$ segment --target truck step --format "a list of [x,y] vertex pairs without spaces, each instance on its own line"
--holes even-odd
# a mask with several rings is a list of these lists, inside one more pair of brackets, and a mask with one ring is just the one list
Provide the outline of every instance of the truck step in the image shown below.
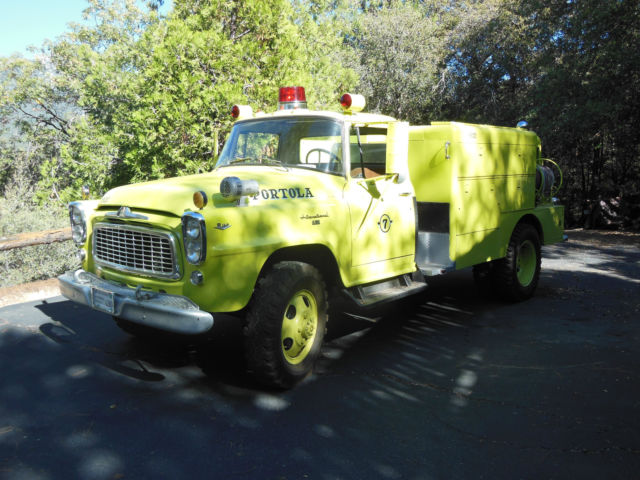
[[400,299],[420,292],[426,290],[427,285],[423,278],[419,279],[412,278],[411,275],[402,275],[392,279],[364,286],[360,286],[344,290],[345,294],[360,307],[368,307]]
[[455,270],[455,264],[452,263],[447,265],[446,264],[426,263],[422,263],[424,264],[419,264],[419,268],[421,272],[424,276],[432,276],[444,274]]

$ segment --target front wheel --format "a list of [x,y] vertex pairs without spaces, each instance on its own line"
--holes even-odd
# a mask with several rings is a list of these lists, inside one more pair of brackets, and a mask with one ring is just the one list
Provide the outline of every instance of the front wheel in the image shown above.
[[261,383],[281,388],[290,388],[310,373],[319,354],[326,327],[328,306],[326,288],[321,275],[315,267],[305,263],[288,261],[279,263],[264,277],[259,282],[248,310],[244,333],[245,354],[248,368]]
[[518,224],[514,230],[508,246],[506,257],[496,263],[496,278],[499,290],[508,300],[521,301],[528,299],[533,295],[538,284],[541,265],[541,251],[540,240],[537,230],[530,224]]

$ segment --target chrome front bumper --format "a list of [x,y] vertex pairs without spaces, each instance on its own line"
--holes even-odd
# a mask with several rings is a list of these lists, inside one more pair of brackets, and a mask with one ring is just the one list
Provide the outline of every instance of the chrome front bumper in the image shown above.
[[186,297],[135,289],[101,279],[95,275],[81,269],[74,272],[68,272],[58,277],[62,295],[73,301],[120,318],[142,325],[170,332],[182,334],[197,334],[206,332],[212,327],[214,320],[210,313],[200,310],[196,304]]

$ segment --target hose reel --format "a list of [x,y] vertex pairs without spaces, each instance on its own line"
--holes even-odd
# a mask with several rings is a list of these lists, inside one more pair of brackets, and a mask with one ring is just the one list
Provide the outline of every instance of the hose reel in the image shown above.
[[562,172],[557,163],[549,159],[541,159],[539,164],[536,165],[536,178],[535,183],[536,199],[537,203],[551,203],[554,197],[560,189],[563,179]]

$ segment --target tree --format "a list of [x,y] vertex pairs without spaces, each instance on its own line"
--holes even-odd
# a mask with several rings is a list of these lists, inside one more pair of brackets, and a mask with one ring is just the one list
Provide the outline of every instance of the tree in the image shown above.
[[531,90],[535,86],[536,76],[535,62],[540,50],[535,43],[535,28],[530,17],[521,11],[521,0],[488,0],[480,2],[470,1],[457,2],[455,18],[449,39],[449,50],[445,61],[451,81],[451,95],[445,109],[447,116],[458,120],[512,126],[528,116],[532,107]]
[[[230,110],[233,103],[248,103],[256,110],[274,109],[277,98],[277,87],[289,84],[306,85],[311,108],[337,104],[338,92],[356,82],[353,72],[339,64],[342,42],[330,17],[312,18],[313,4],[299,1],[294,7],[288,0],[251,1],[195,0],[177,0],[173,12],[165,19],[158,15],[158,2],[151,2],[145,9],[133,0],[90,0],[85,16],[91,23],[77,24],[59,40],[47,43],[36,60],[8,59],[2,65],[3,121],[40,129],[32,138],[40,148],[48,135],[55,139],[48,152],[38,158],[35,178],[43,195],[55,195],[66,201],[78,197],[81,185],[88,183],[97,194],[113,186],[131,182],[210,170],[215,163],[218,150],[231,125]],[[8,176],[7,162],[3,160],[0,178]]]
[[306,85],[310,104],[320,106],[337,97],[337,85],[352,82],[353,77],[346,69],[328,62],[324,53],[340,44],[338,40],[313,27],[307,18],[299,19],[287,0],[271,0],[250,2],[244,1],[188,1],[176,2],[174,14],[164,23],[146,32],[140,41],[150,53],[146,65],[137,75],[136,89],[141,102],[134,112],[119,117],[118,126],[128,177],[137,180],[207,170],[213,166],[219,145],[231,126],[230,108],[235,103],[249,104],[256,110],[275,109],[278,87],[287,84]]
[[[620,196],[624,209],[638,208],[640,204],[640,146],[637,136],[640,126],[640,58],[637,53],[640,46],[640,2],[627,0],[601,2],[588,0],[579,2],[557,2],[533,5],[539,17],[539,44],[545,48],[537,66],[540,74],[535,93],[534,117],[546,139],[548,147],[565,166],[567,181],[566,195],[571,207],[571,221],[579,221],[584,210],[588,210],[601,200]],[[633,218],[626,218],[629,222],[638,221]]]
[[[74,124],[73,137],[61,151],[60,157],[47,164],[57,181],[64,178],[66,191],[77,193],[80,183],[92,175],[99,178],[95,186],[98,191],[124,183],[210,170],[215,163],[218,150],[231,125],[230,108],[235,103],[248,103],[258,110],[275,108],[278,85],[301,84],[308,88],[310,105],[321,106],[338,97],[338,85],[354,83],[355,77],[351,72],[331,61],[335,52],[340,50],[340,39],[329,30],[321,30],[303,7],[295,10],[287,0],[252,1],[192,0],[176,1],[173,13],[166,19],[159,18],[155,9],[142,10],[132,1],[91,0],[87,15],[95,19],[95,26],[78,25],[59,42],[49,45],[48,53],[60,83],[84,116]],[[42,185],[54,187],[49,181]]]
[[448,93],[448,77],[445,63],[448,17],[447,12],[438,10],[434,3],[422,4],[418,2],[390,2],[378,8],[366,8],[367,12],[359,15],[356,20],[351,44],[357,56],[354,67],[359,74],[361,91],[367,98],[370,110],[381,112],[417,123],[425,122],[437,116]]
[[0,121],[2,125],[2,131],[0,135],[0,192],[4,192],[4,187],[14,178],[19,177],[22,183],[31,186],[38,182],[40,167],[47,159],[59,157],[61,145],[69,140],[73,112],[51,74],[50,66],[45,62],[28,60],[15,56],[8,58],[0,58]]
[[278,85],[305,85],[311,107],[335,108],[337,96],[355,86],[367,97],[369,109],[421,124],[439,118],[511,126],[525,118],[543,140],[544,154],[558,160],[565,172],[565,188],[560,194],[569,208],[568,223],[581,221],[582,211],[601,198],[620,197],[623,204],[640,206],[639,126],[640,98],[640,2],[636,0],[532,0],[175,0],[175,9],[166,19],[158,15],[159,0],[142,7],[136,0],[90,0],[86,14],[93,22],[75,26],[62,39],[46,44],[34,61],[15,57],[0,60],[0,188],[18,174],[40,187],[40,199],[51,196],[65,200],[79,197],[80,186],[88,182],[96,193],[119,184],[211,169],[230,125],[229,110],[233,103],[249,104],[256,110],[274,109]]

